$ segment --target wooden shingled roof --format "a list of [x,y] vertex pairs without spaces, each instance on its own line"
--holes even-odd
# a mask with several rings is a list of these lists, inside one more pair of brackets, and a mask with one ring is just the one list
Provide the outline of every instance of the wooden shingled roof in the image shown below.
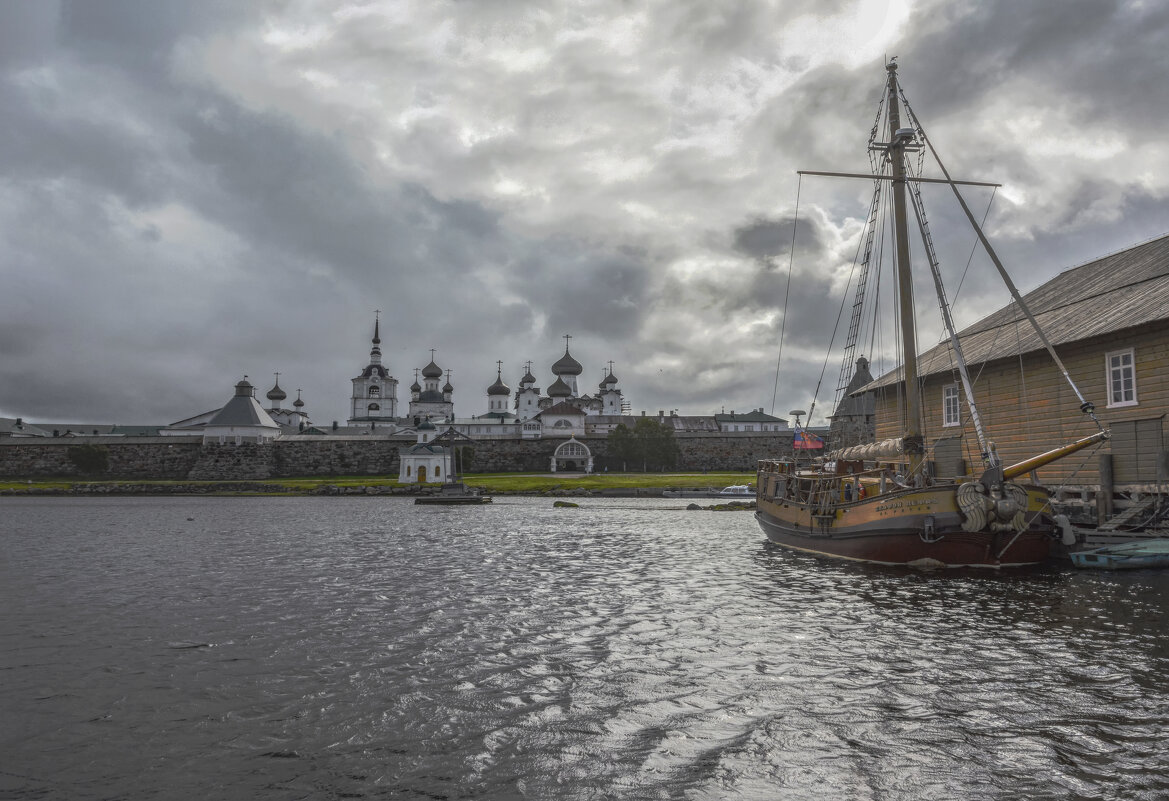
[[[1054,346],[1081,340],[1169,318],[1169,234],[1068,270],[1024,296],[1024,301]],[[958,333],[967,361],[971,365],[1014,356],[1042,349],[1043,344],[1016,304],[1012,303]],[[949,342],[944,342],[919,356],[919,373],[922,377],[952,370],[956,363]],[[903,380],[900,366],[866,386],[866,390],[892,385]]]

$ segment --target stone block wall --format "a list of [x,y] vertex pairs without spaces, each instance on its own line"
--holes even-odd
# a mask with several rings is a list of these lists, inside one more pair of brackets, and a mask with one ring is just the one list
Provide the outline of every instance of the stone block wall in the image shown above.
[[[96,437],[41,440],[0,440],[0,477],[31,478],[157,479],[213,481],[346,475],[396,477],[399,472],[399,449],[413,444],[413,438],[369,437],[302,437],[262,444],[203,444],[199,438],[140,438]],[[754,470],[758,460],[792,455],[792,432],[686,433],[676,436],[680,451],[679,470]],[[564,440],[477,440],[459,447],[470,449],[469,462],[460,466],[460,472],[549,472],[553,452]],[[101,447],[106,451],[107,469],[99,473],[83,473],[68,456],[68,448],[81,445]],[[619,470],[622,466],[608,457],[608,441],[601,437],[580,440],[593,454],[595,470]]]
[[[186,478],[201,456],[202,437],[148,437],[130,439],[119,437],[49,438],[48,439],[0,438],[0,476],[20,478],[50,478],[55,477],[181,480]],[[104,450],[107,468],[99,473],[85,473],[70,457],[70,448],[87,447]]]
[[699,432],[678,436],[677,439],[681,453],[678,469],[690,471],[704,470],[736,470],[755,471],[760,460],[793,456],[793,431],[788,431],[774,432],[743,432],[711,433]]
[[397,438],[366,436],[347,438],[321,437],[281,440],[272,443],[273,455],[272,477],[306,477],[328,475],[372,475],[396,477],[400,470],[399,449],[414,444],[415,438]]

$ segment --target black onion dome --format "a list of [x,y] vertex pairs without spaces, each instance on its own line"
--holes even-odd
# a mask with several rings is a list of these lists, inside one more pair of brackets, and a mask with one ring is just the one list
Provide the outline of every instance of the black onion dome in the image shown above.
[[285,400],[287,397],[286,393],[280,388],[278,382],[277,382],[272,389],[267,392],[266,396],[268,400],[277,401]]
[[452,393],[454,389],[452,385],[449,381],[443,387],[443,393]]
[[535,384],[536,378],[531,374],[530,369],[526,373],[521,380],[521,384]]
[[434,363],[433,359],[427,366],[422,369],[422,376],[428,378],[441,378],[443,374],[443,370]]
[[618,380],[611,371],[601,384],[603,385],[610,385],[618,383]]
[[427,419],[418,425],[417,430],[436,430],[434,425]]
[[550,385],[547,391],[549,397],[571,397],[571,388],[558,376],[555,382]]
[[293,402],[293,406],[298,409],[302,408],[305,404],[303,400],[302,401],[299,397]]
[[490,386],[487,391],[487,394],[492,396],[501,395],[510,395],[510,388],[502,381],[501,376],[497,375],[497,379],[495,383]]
[[420,392],[422,388],[419,383],[415,381],[410,388],[412,392]]
[[557,375],[571,375],[575,376],[580,375],[583,371],[583,367],[571,356],[566,348],[565,355],[552,366],[552,372]]

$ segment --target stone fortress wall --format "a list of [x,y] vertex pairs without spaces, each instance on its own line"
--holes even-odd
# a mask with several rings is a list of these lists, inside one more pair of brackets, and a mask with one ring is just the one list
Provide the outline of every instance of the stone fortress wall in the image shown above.
[[[398,476],[400,448],[414,444],[415,438],[370,436],[350,437],[296,437],[263,444],[203,444],[201,437],[89,437],[41,439],[0,438],[0,479],[85,479],[214,481],[346,475]],[[676,469],[683,471],[720,470],[754,470],[758,460],[792,455],[792,431],[724,433],[676,433],[681,455]],[[466,443],[472,452],[464,472],[548,472],[554,450],[565,440],[555,439],[528,440],[482,439]],[[593,453],[595,471],[623,469],[608,457],[608,440],[603,438],[578,439]]]

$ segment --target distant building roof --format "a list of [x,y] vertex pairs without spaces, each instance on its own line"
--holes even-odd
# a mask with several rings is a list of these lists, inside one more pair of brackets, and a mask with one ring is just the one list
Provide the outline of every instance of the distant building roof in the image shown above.
[[381,378],[387,378],[389,375],[387,368],[380,364],[375,364],[371,363],[365,367],[359,377],[362,378],[369,378],[376,373]]
[[857,359],[855,369],[839,403],[830,418],[841,417],[855,417],[875,414],[875,399],[872,394],[862,394],[854,396],[856,392],[874,381],[869,368],[869,361],[863,356]]
[[745,413],[718,413],[714,415],[715,420],[720,423],[742,423],[746,422],[773,423],[779,423],[788,424],[785,419],[775,417],[765,413],[760,410],[752,410],[751,412]]
[[277,425],[255,399],[252,394],[253,387],[244,379],[236,385],[235,395],[216,414],[206,425],[211,426],[249,426],[279,429]]
[[114,425],[109,433],[115,436],[147,436],[149,437],[158,436],[161,426],[155,425],[151,426],[147,425],[128,425],[130,426]]
[[444,455],[446,451],[445,447],[428,443],[421,443],[408,447],[399,449],[400,454],[407,455]]
[[586,413],[573,404],[568,402],[561,402],[539,412],[536,416],[541,417],[545,415],[561,415],[559,416],[573,415],[584,416]]
[[0,418],[0,436],[9,437],[47,437],[51,436],[51,432],[34,425],[24,422],[22,418]]
[[[1155,322],[1169,319],[1169,239],[1167,235],[1067,270],[1024,296],[1024,301],[1052,344],[1056,346]],[[961,331],[959,336],[967,362],[973,365],[1043,349],[1043,344],[1016,304],[1012,303]],[[950,344],[946,342],[927,351],[918,357],[918,372],[922,376],[951,371],[956,363]],[[893,385],[903,380],[901,367],[872,382],[866,389]]]

